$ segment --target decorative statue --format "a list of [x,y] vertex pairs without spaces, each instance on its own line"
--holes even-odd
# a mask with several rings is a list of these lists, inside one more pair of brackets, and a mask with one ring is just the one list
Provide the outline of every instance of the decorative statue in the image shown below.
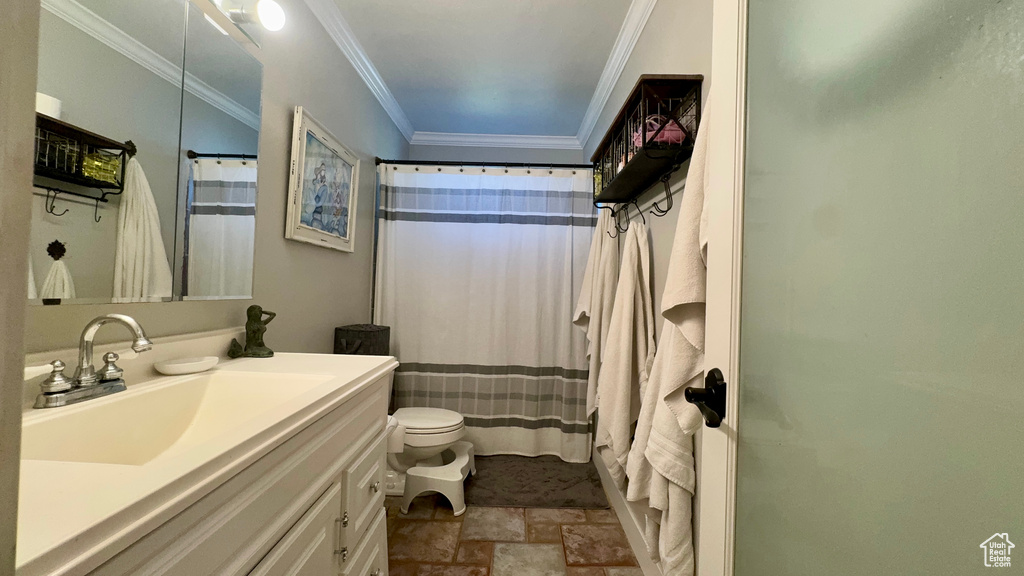
[[273,356],[274,352],[265,345],[263,339],[268,324],[276,317],[275,313],[263,310],[260,305],[252,305],[247,309],[246,336],[245,348],[233,338],[227,354],[232,358],[245,357],[268,358]]

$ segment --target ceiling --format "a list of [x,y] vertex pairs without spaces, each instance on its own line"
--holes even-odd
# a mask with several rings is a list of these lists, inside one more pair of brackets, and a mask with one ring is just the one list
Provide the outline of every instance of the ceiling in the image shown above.
[[576,136],[630,8],[631,0],[474,0],[470,2],[451,0],[333,0],[353,35],[416,132],[501,135]]

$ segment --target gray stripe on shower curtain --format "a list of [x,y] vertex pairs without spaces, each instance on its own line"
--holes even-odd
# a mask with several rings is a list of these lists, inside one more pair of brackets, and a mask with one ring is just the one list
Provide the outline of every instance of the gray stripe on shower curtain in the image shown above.
[[530,377],[515,375],[495,375],[491,376],[397,372],[394,383],[397,406],[424,406],[448,409],[458,412],[467,419],[467,425],[485,428],[516,426],[531,429],[554,428],[570,434],[586,434],[589,428],[589,420],[586,413],[586,377],[581,381],[550,377]]
[[509,375],[540,376],[556,376],[566,379],[580,380],[587,381],[589,370],[577,370],[554,366],[544,367],[537,367],[513,365],[496,366],[467,364],[433,364],[410,362],[402,364],[398,369],[399,372],[418,372],[452,374]]

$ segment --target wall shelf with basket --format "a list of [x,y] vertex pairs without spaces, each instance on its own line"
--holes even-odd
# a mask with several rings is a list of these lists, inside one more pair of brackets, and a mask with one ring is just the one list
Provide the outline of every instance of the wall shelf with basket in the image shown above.
[[626,100],[591,159],[594,164],[594,204],[610,204],[632,202],[660,179],[677,168],[691,156],[701,113],[702,75],[642,75]]
[[[122,143],[91,132],[66,122],[37,113],[35,142],[34,169],[37,187],[105,202],[106,196],[123,192],[125,170],[128,158],[137,153],[132,141]],[[96,190],[95,196],[88,191],[77,187]],[[70,187],[61,184],[75,185]]]

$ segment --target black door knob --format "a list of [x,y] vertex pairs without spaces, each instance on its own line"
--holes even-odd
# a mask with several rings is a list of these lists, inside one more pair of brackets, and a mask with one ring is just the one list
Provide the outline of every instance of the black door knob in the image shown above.
[[697,388],[689,387],[684,390],[684,396],[686,401],[696,405],[704,418],[706,426],[712,428],[718,428],[726,416],[726,400],[727,386],[722,373],[718,368],[713,368],[706,373],[704,388]]

